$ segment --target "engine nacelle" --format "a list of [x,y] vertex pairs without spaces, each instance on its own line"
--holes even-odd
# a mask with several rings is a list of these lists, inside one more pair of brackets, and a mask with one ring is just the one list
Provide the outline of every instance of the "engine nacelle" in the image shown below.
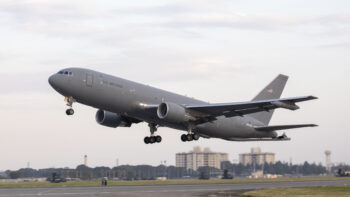
[[158,107],[157,112],[158,118],[165,120],[169,122],[180,123],[188,121],[190,118],[190,117],[186,111],[185,108],[177,104],[168,102],[164,102],[166,103],[161,103]]
[[101,125],[114,128],[119,127],[130,127],[132,123],[125,118],[119,114],[103,110],[101,110],[101,109],[97,111],[96,116],[96,121]]

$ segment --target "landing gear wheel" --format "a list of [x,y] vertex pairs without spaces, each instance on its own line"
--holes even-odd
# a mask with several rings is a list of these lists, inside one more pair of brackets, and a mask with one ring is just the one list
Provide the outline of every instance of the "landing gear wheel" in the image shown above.
[[193,139],[193,138],[192,134],[188,134],[187,136],[186,134],[187,141],[192,141]]
[[149,137],[145,137],[144,139],[144,143],[147,144],[151,143],[150,142],[150,141]]
[[69,116],[74,114],[74,110],[72,109],[67,109],[66,112],[67,115]]
[[197,141],[200,137],[198,134],[193,134],[192,136],[193,140]]
[[150,136],[152,137],[149,137],[149,142],[152,144],[156,142],[156,140],[154,136]]
[[187,140],[187,135],[183,134],[182,136],[181,134],[181,140],[184,142],[188,141]]
[[162,137],[160,136],[156,136],[155,139],[156,142],[159,143],[162,141]]

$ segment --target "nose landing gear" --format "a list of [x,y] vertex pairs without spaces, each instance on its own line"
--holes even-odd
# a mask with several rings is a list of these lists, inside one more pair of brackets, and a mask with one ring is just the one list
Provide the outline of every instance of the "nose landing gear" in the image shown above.
[[75,101],[73,98],[74,97],[65,97],[65,101],[67,106],[69,106],[69,109],[66,110],[66,115],[70,116],[74,114],[74,110],[73,110],[72,106]]
[[158,125],[153,123],[149,123],[150,131],[151,135],[149,138],[148,136],[144,138],[145,145],[146,144],[160,143],[162,141],[162,137],[160,136],[154,136],[154,134],[157,130]]
[[69,116],[74,114],[74,110],[71,108],[66,110],[66,115],[68,115]]

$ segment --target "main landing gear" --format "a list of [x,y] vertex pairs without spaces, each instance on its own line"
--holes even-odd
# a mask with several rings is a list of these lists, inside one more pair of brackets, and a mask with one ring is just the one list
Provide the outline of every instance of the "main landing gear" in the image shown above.
[[189,130],[187,135],[185,134],[181,135],[181,139],[183,142],[190,141],[196,140],[194,141],[196,141],[201,137],[197,134],[192,132],[192,130]]
[[74,97],[65,97],[65,101],[67,104],[65,105],[69,106],[69,109],[66,110],[66,115],[70,116],[74,114],[74,110],[73,110],[72,106],[75,101],[73,98]]
[[186,134],[188,135],[184,134],[182,135],[181,136],[181,140],[184,142],[191,141],[195,140],[196,141],[201,137],[197,134]]
[[162,140],[161,136],[152,136],[148,137],[145,137],[144,140],[145,144],[147,144],[160,143]]
[[158,131],[157,130],[157,124],[151,123],[149,123],[150,131],[151,135],[149,138],[148,136],[144,138],[145,145],[146,144],[160,143],[162,141],[162,137],[160,136],[154,136],[154,132]]

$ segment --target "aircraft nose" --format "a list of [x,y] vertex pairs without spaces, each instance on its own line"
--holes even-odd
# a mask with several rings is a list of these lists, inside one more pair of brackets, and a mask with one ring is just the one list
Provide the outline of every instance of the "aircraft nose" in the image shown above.
[[55,74],[51,76],[50,76],[48,80],[49,84],[53,87],[55,87],[57,83],[57,81],[56,74]]

